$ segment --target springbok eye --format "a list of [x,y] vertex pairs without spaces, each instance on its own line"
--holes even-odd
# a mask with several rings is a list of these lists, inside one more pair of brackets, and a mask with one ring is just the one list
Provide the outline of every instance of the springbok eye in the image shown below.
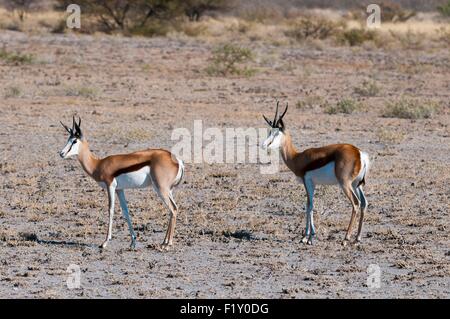
[[75,139],[72,144],[76,144],[77,142],[77,140]]

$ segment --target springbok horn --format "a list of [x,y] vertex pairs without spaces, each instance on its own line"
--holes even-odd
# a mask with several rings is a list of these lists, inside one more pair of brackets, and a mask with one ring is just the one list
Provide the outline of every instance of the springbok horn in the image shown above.
[[276,126],[277,122],[278,111],[279,105],[279,101],[277,101],[277,103],[275,115],[273,122],[274,126]]
[[68,133],[69,131],[69,134],[72,134],[71,129],[70,129],[64,124],[60,121],[61,125],[65,128]]
[[285,110],[280,117],[278,121],[282,120],[282,119],[286,113],[288,109],[288,103],[286,103],[286,107]]
[[266,122],[272,127],[273,127],[273,123],[267,119],[264,115],[262,115]]

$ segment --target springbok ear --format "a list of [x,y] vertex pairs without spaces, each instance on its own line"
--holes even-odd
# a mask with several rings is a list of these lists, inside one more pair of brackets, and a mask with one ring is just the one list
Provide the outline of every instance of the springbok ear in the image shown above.
[[283,121],[284,120],[280,119],[277,124],[279,129],[281,130],[279,131],[284,131],[285,126]]
[[78,137],[82,137],[82,134],[80,126],[81,124],[81,119],[79,116],[79,120],[77,124],[74,117],[73,117],[74,131],[76,136]]

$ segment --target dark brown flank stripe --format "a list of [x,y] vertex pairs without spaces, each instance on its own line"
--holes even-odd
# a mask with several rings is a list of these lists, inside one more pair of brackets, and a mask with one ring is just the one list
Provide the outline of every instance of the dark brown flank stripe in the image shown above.
[[[335,161],[335,173],[338,180],[343,182],[346,178],[352,181],[358,176],[361,166],[360,152],[358,148],[350,144],[333,144],[324,147],[308,149],[300,153],[296,153],[293,157],[286,160],[286,164],[291,168],[295,175],[303,179],[306,173],[320,168],[331,162]],[[290,152],[295,152],[293,146],[289,146]],[[290,135],[288,136],[287,143],[291,143]]]
[[301,171],[301,176],[303,179],[303,177],[308,171],[312,171],[320,168],[328,164],[333,161],[335,161],[335,154],[330,154],[332,155],[323,158],[319,158],[319,159],[312,162],[305,166]]
[[136,171],[146,166],[150,166],[157,170],[156,175],[159,172],[166,171],[172,167],[178,169],[178,164],[172,160],[166,161],[168,159],[172,159],[172,155],[169,151],[161,149],[151,149],[127,154],[112,155],[99,160],[93,173],[92,176],[95,180],[104,182],[108,185],[112,182],[114,178],[120,175]]
[[113,175],[115,177],[124,174],[137,171],[146,166],[150,166],[151,165],[151,161],[147,161],[127,167],[122,168],[116,171]]

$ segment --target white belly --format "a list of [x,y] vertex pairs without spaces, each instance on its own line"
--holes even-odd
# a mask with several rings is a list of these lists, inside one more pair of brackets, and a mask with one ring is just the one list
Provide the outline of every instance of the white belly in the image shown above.
[[333,161],[326,165],[319,168],[315,170],[309,171],[305,174],[305,179],[310,179],[313,183],[315,185],[331,185],[338,184],[338,181],[335,174],[335,162]]
[[[116,185],[116,189],[144,188],[151,185],[150,168],[149,166],[146,166],[136,171],[123,174],[120,175],[115,178]],[[102,181],[98,184],[103,188],[105,188],[105,185]]]

